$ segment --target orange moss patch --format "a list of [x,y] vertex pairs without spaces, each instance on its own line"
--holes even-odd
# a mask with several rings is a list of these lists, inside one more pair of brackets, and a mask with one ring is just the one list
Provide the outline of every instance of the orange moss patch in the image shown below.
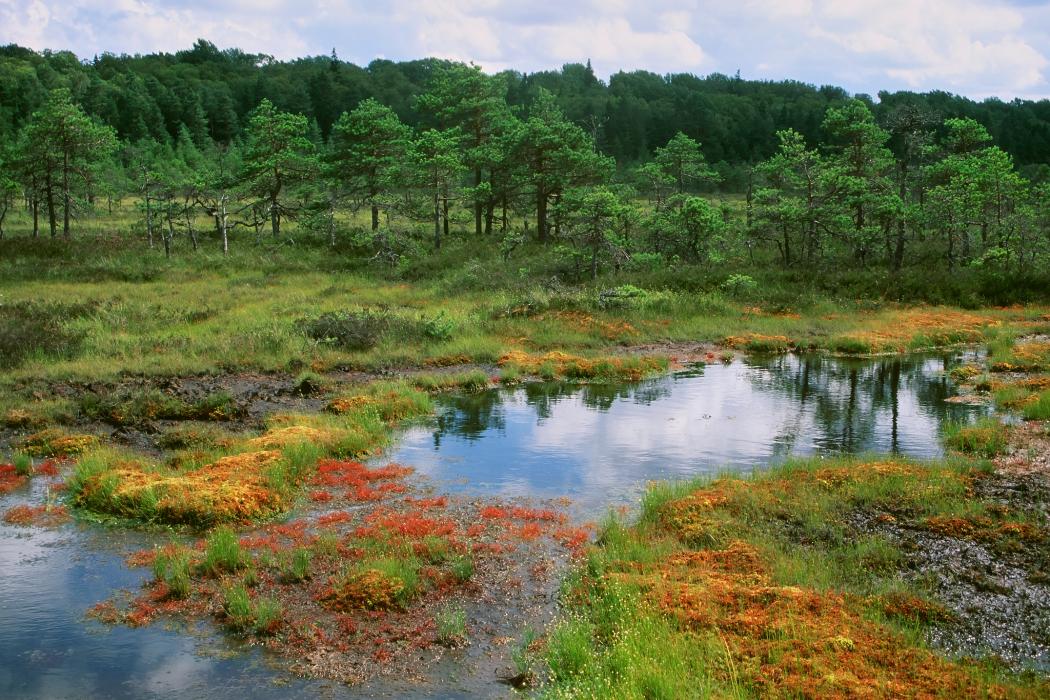
[[[609,575],[639,586],[648,605],[677,621],[683,630],[717,633],[731,656],[732,673],[763,697],[913,697],[968,696],[973,690],[973,677],[965,669],[925,649],[909,647],[894,631],[864,618],[861,602],[846,595],[774,584],[763,556],[751,545],[737,540],[724,549],[687,552],[673,555],[658,564]],[[990,687],[990,697],[1006,697],[1005,687]]]
[[55,506],[45,505],[38,506],[18,505],[9,509],[4,513],[3,520],[10,524],[24,526],[54,526],[68,521],[70,517],[65,507],[60,505]]
[[274,449],[305,442],[310,443],[324,444],[330,442],[332,438],[331,432],[303,425],[293,425],[269,430],[263,435],[249,440],[248,444],[254,447],[265,449]]
[[13,428],[25,428],[40,424],[42,421],[36,416],[25,409],[13,408],[5,412],[2,421],[4,425]]
[[26,477],[22,476],[17,473],[16,468],[13,464],[0,464],[0,495],[8,493],[18,488],[27,483]]
[[78,455],[99,444],[99,439],[95,435],[81,434],[67,434],[58,429],[53,428],[43,430],[25,437],[19,443],[20,447],[26,452],[35,456],[61,457]]
[[359,410],[377,404],[374,398],[366,396],[352,396],[350,397],[343,397],[334,399],[327,405],[326,410],[335,413],[341,414]]
[[88,478],[75,498],[76,504],[87,506],[106,505],[105,512],[132,517],[140,516],[143,503],[152,502],[158,519],[171,523],[244,522],[277,513],[286,506],[285,497],[270,488],[267,478],[267,470],[279,462],[283,455],[277,450],[264,450],[231,455],[194,470],[176,474],[148,470],[139,464],[127,463]]
[[555,311],[544,314],[540,314],[532,317],[535,321],[542,321],[548,319],[559,321],[571,331],[583,333],[598,332],[604,339],[618,341],[626,340],[638,335],[639,331],[631,324],[622,320],[605,321],[598,319],[591,315],[580,311]]
[[350,574],[333,582],[331,588],[320,597],[321,603],[330,609],[342,612],[357,610],[391,610],[399,608],[399,598],[404,590],[404,583],[400,580],[389,577],[374,568]]
[[1042,341],[1032,341],[1017,344],[1012,351],[1010,360],[992,364],[991,369],[995,372],[1038,372],[1050,369],[1050,342]]
[[894,593],[881,597],[881,608],[886,615],[907,620],[911,622],[926,623],[934,621],[945,621],[953,618],[952,614],[945,608],[938,604],[915,596],[902,593]]
[[1005,536],[1028,541],[1040,541],[1047,539],[1047,533],[1037,526],[1027,522],[1009,521],[1002,522],[986,516],[953,517],[935,516],[926,519],[921,523],[926,529],[946,536],[984,541],[998,540]]
[[513,351],[502,356],[497,363],[502,367],[513,367],[526,374],[560,377],[570,379],[592,379],[600,377],[611,378],[627,381],[639,381],[649,374],[663,370],[666,366],[666,359],[654,357],[608,358],[590,359],[558,351],[554,351],[542,354],[531,354],[521,351]]

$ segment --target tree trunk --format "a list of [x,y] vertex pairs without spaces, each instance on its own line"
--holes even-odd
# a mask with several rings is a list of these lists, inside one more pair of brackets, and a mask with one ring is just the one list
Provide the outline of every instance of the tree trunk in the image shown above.
[[371,207],[371,227],[372,231],[378,230],[379,226],[379,207],[374,204]]
[[57,218],[54,197],[54,184],[49,172],[45,184],[45,190],[47,199],[50,231],[51,238],[54,239],[57,235]]
[[490,237],[492,232],[495,206],[495,200],[491,198],[487,202],[485,213],[485,236]]
[[39,235],[39,202],[35,194],[31,200],[32,219],[33,223],[32,236],[35,240]]
[[154,246],[154,237],[152,213],[151,200],[148,190],[147,189],[145,196],[147,233],[148,237],[148,245],[151,250]]
[[64,207],[63,216],[63,236],[68,239],[70,236],[70,209],[71,199],[69,185],[69,175],[68,154],[64,154],[63,159],[63,184],[62,182],[63,192]]
[[280,216],[276,193],[271,195],[270,202],[270,214],[272,233],[274,239],[279,238],[280,232]]
[[[893,269],[897,271],[901,270],[903,265],[906,226],[904,216],[898,217],[897,226],[897,232],[893,256]],[[900,170],[899,187],[899,197],[903,206],[907,193],[907,172],[905,164],[902,162]]]
[[[475,224],[476,234],[479,238],[482,234],[482,228],[483,206],[482,202],[476,198],[474,207],[475,215]],[[474,176],[474,182],[475,188],[479,187],[482,181],[482,172],[480,167],[475,169]]]
[[592,253],[590,265],[591,280],[596,280],[598,271],[598,247],[596,246],[592,248]]
[[536,194],[537,226],[537,239],[539,243],[547,243],[547,210],[548,204],[546,191],[538,189]]
[[449,217],[449,201],[447,196],[444,196],[442,203],[443,231],[446,238],[449,236],[449,228],[450,224]]
[[438,191],[435,189],[433,196],[433,214],[434,236],[434,241],[435,251],[440,250],[441,244],[441,209]]
[[170,258],[170,245],[174,235],[173,221],[171,209],[171,205],[169,202],[166,215],[168,228],[167,234],[164,237],[165,258]]
[[222,243],[222,249],[224,257],[228,255],[228,235],[227,204],[227,197],[224,193],[220,198],[219,203],[219,213],[220,231]]
[[192,249],[197,252],[198,249],[198,243],[196,234],[191,215],[191,208],[187,203],[184,209],[184,216],[188,232],[191,239]]

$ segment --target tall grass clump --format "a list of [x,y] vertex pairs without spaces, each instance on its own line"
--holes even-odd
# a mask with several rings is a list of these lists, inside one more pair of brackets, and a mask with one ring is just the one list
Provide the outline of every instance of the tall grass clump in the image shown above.
[[215,576],[236,571],[246,565],[247,559],[233,530],[224,526],[215,529],[207,538],[204,558],[200,566],[201,571],[207,575]]
[[1008,432],[1006,427],[997,419],[993,417],[985,417],[970,425],[957,423],[949,423],[944,430],[944,443],[949,448],[963,453],[985,458],[992,458],[1004,451],[1008,441]]
[[1036,400],[1026,405],[1023,410],[1023,415],[1026,420],[1050,420],[1050,390],[1041,392]]
[[190,579],[191,569],[189,553],[181,549],[169,552],[165,551],[158,552],[154,560],[152,569],[156,580],[165,584],[169,597],[181,599],[188,597],[190,590]]

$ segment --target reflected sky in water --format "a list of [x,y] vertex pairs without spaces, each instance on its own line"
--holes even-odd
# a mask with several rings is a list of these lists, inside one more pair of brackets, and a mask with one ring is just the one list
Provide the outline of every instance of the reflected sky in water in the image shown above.
[[[409,429],[387,458],[413,465],[441,488],[473,493],[547,497],[571,495],[584,516],[600,515],[610,504],[631,503],[649,480],[754,468],[793,454],[881,451],[928,457],[941,454],[937,436],[942,421],[975,415],[978,410],[944,403],[953,390],[944,372],[949,358],[902,358],[857,362],[790,356],[698,368],[631,386],[584,386],[530,384],[519,389],[443,398],[433,424]],[[125,568],[123,558],[131,551],[167,541],[165,534],[130,532],[83,524],[52,530],[19,528],[0,522],[0,698],[283,698],[404,697],[406,688],[389,685],[354,688],[328,682],[291,679],[273,668],[258,650],[230,656],[231,643],[205,624],[195,636],[158,626],[140,629],[112,628],[84,619],[84,611],[117,588],[137,589],[150,572]],[[44,500],[37,479],[32,492],[5,497],[3,506]],[[430,697],[458,697],[470,693],[449,684],[446,689],[427,688]]]
[[959,358],[915,357],[857,361],[790,355],[695,368],[632,386],[570,386],[541,384],[443,399],[435,424],[409,429],[389,459],[410,464],[437,481],[438,487],[512,496],[571,496],[589,515],[603,511],[608,504],[629,502],[638,496],[646,481],[761,467],[789,456],[875,452],[931,457],[940,456],[939,429],[944,420],[969,418],[984,409],[944,403],[954,390],[944,370]]

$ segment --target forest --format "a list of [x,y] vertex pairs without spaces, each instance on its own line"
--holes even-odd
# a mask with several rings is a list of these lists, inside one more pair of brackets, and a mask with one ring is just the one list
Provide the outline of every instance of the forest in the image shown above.
[[879,93],[878,100],[826,86],[744,80],[738,77],[616,73],[604,84],[586,64],[568,64],[558,72],[485,74],[479,67],[432,59],[396,63],[378,59],[362,69],[333,55],[284,62],[199,41],[188,51],[140,56],[103,55],[83,62],[68,52],[36,52],[11,45],[0,50],[0,234],[70,238],[90,218],[133,206],[129,230],[170,254],[177,238],[196,248],[213,238],[223,250],[247,232],[276,241],[294,231],[396,266],[440,248],[449,236],[473,231],[508,257],[525,242],[540,243],[560,274],[577,281],[610,270],[652,270],[673,267],[835,270],[848,260],[867,270],[935,270],[977,279],[982,295],[1003,296],[994,280],[1012,275],[1010,297],[1027,298],[1042,286],[1050,243],[1050,102],[972,100],[943,93]]

